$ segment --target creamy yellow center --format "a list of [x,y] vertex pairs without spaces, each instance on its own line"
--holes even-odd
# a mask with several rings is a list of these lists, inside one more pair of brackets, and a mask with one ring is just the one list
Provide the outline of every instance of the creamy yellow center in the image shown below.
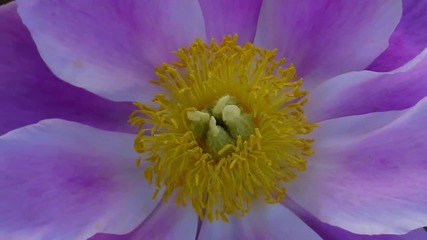
[[151,82],[165,90],[152,100],[155,106],[139,103],[134,103],[138,108],[130,117],[131,124],[138,127],[139,133],[135,141],[135,150],[140,153],[144,153],[137,161],[138,168],[142,160],[149,161],[149,165],[144,169],[146,179],[158,187],[153,197],[161,193],[163,201],[171,200],[181,205],[191,204],[201,219],[228,221],[227,215],[243,216],[250,210],[252,201],[261,199],[269,203],[276,203],[284,200],[285,192],[284,183],[296,177],[297,172],[305,169],[307,156],[313,153],[310,146],[313,140],[304,138],[315,126],[306,120],[303,109],[307,92],[300,90],[302,79],[295,80],[296,72],[293,66],[284,66],[285,59],[275,60],[276,50],[271,51],[258,48],[248,42],[239,47],[236,37],[226,36],[220,44],[213,41],[208,45],[198,38],[187,48],[180,49],[175,53],[179,59],[171,64],[162,64],[155,69],[158,79]]

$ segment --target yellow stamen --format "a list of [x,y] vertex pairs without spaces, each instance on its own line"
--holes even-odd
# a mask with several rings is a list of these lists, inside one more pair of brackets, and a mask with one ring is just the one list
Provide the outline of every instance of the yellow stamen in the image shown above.
[[[302,79],[294,80],[296,72],[293,66],[284,67],[285,59],[275,60],[276,49],[271,51],[258,48],[249,42],[241,46],[237,45],[237,37],[226,36],[220,44],[213,41],[208,45],[198,38],[187,48],[183,48],[175,52],[179,60],[171,64],[162,64],[156,68],[157,80],[151,81],[162,88],[165,92],[157,94],[153,101],[159,107],[155,108],[147,104],[135,103],[138,108],[130,117],[130,124],[138,126],[139,132],[135,140],[135,150],[148,156],[145,160],[151,163],[144,170],[145,177],[158,188],[156,193],[163,192],[162,199],[166,201],[171,198],[179,205],[191,204],[201,219],[228,221],[228,215],[243,216],[250,210],[252,200],[263,199],[268,203],[277,203],[285,198],[285,190],[283,183],[294,179],[298,171],[304,170],[306,166],[306,156],[312,154],[311,145],[313,140],[303,138],[316,126],[307,121],[304,115],[303,106],[306,102],[305,96],[308,92],[300,90]],[[140,159],[136,166],[140,166]]]

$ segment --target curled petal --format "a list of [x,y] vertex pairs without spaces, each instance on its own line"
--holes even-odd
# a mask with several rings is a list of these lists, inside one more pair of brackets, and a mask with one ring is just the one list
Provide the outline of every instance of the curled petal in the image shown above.
[[403,0],[403,12],[402,17],[396,29],[390,38],[388,47],[367,69],[375,71],[390,71],[403,65],[417,55],[424,49],[427,47],[427,1],[411,0]]
[[355,234],[338,227],[332,226],[328,224],[322,222],[318,219],[299,206],[288,197],[284,203],[284,204],[300,217],[304,222],[308,225],[318,234],[324,239],[331,240],[423,240],[427,239],[427,232],[422,228],[417,229],[410,232],[406,234],[400,235],[383,234],[375,235],[365,235]]
[[310,120],[317,122],[328,119],[352,115],[364,114],[374,112],[397,110],[401,110],[412,106],[427,95],[427,48],[422,53],[404,66],[394,71],[381,73],[368,71],[352,72],[344,74],[329,80],[320,85],[311,92],[309,96],[309,101],[306,107],[306,112]]

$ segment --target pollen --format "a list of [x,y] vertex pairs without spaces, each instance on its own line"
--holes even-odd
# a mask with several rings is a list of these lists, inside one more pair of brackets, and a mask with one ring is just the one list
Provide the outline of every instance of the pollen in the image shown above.
[[160,197],[165,202],[171,201],[179,205],[191,205],[202,219],[228,221],[229,216],[242,217],[251,210],[251,203],[259,199],[272,204],[283,201],[286,194],[285,183],[295,178],[300,171],[306,170],[306,157],[312,154],[311,144],[315,140],[304,137],[316,126],[305,118],[303,107],[307,100],[306,96],[308,92],[300,89],[303,79],[296,79],[296,71],[293,65],[285,63],[285,59],[276,59],[277,49],[267,50],[259,48],[250,43],[238,45],[236,36],[225,36],[221,42],[212,41],[208,44],[197,38],[189,47],[182,48],[175,52],[178,60],[170,64],[164,63],[155,68],[157,79],[150,82],[160,87],[163,91],[155,96],[151,104],[133,103],[138,108],[130,116],[130,123],[139,129],[133,148],[142,155],[137,161],[137,166],[141,167],[141,161],[149,161],[142,170],[148,182],[156,185],[157,189],[152,198]]

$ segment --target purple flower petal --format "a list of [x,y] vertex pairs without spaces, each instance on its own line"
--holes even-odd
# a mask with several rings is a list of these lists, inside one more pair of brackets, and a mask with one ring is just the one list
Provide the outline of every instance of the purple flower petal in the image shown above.
[[131,134],[109,132],[100,130],[79,124],[60,120],[45,120],[38,124],[32,125],[12,131],[0,137],[0,239],[30,239],[34,240],[61,239],[67,240],[86,239],[96,233],[101,232],[123,234],[137,227],[154,208],[157,203],[151,199],[153,188],[147,184],[140,169],[137,169],[134,163],[137,155],[132,149],[134,138]]
[[27,30],[22,24],[16,11],[16,3],[11,3],[0,7],[0,30],[1,34],[0,43],[0,107],[3,113],[0,119],[0,135],[17,128],[49,118],[59,118],[79,122],[103,129],[118,131],[131,131],[127,119],[133,109],[132,103],[117,103],[106,100],[84,90],[63,82],[54,76],[46,66],[40,57],[34,44]]
[[404,66],[394,71],[385,73],[366,71],[348,73],[329,80],[320,85],[311,92],[309,96],[309,101],[305,108],[309,119],[315,122],[328,119],[345,116],[363,114],[373,112],[396,110],[401,110],[412,106],[427,95],[427,48],[419,55]]
[[140,226],[130,233],[125,235],[98,234],[88,240],[150,240],[157,239],[161,240],[165,239],[189,240],[196,239],[198,221],[198,217],[194,210],[190,206],[186,207],[176,206],[172,203],[166,204],[161,203],[154,211]]
[[308,161],[307,170],[298,174],[297,179],[290,183],[287,188],[289,196],[300,205],[322,221],[358,234],[402,234],[427,225],[427,140],[427,132],[424,127],[427,120],[427,98],[423,98],[418,104],[407,110],[372,113],[363,115],[344,117],[325,121],[320,123],[311,136],[316,140],[313,146],[315,153]]
[[295,63],[298,75],[306,79],[305,84],[310,88],[329,78],[346,72],[364,69],[382,52],[387,48],[389,38],[396,26],[400,18],[402,9],[401,1],[395,0],[369,0],[347,1],[312,0],[304,1],[294,0],[286,1],[265,1],[262,7],[255,41],[259,46],[270,49],[279,48],[278,55],[286,57],[290,63]]
[[401,66],[413,58],[425,48],[427,47],[427,1],[411,0],[403,0],[403,15],[396,29],[389,40],[390,45],[368,68],[369,70],[378,71],[389,71]]
[[202,14],[198,2],[189,0],[176,1],[172,0],[159,1],[155,0],[144,1],[132,0],[96,0],[92,1],[80,0],[69,1],[51,0],[18,0],[18,10],[24,23],[29,29],[44,60],[57,76],[72,84],[83,88],[110,99],[120,101],[146,101],[151,98],[156,89],[147,82],[153,78],[154,65],[173,59],[172,51],[190,43],[197,37],[205,38],[205,33]]
[[224,35],[237,33],[239,37],[239,43],[249,42],[253,42],[255,35],[259,13],[262,2],[262,0],[217,0],[213,1],[209,0],[199,0],[204,17],[207,35],[207,39],[215,38],[217,41],[222,39]]
[[324,239],[329,240],[423,240],[427,239],[427,232],[422,228],[417,229],[410,232],[406,234],[400,235],[392,235],[388,234],[376,235],[361,235],[352,233],[340,228],[329,225],[320,221],[312,215],[303,209],[294,202],[291,199],[287,198],[284,204],[294,212],[318,234]]
[[256,203],[252,205],[252,210],[242,218],[230,217],[230,222],[216,221],[212,223],[208,221],[203,222],[199,235],[198,240],[214,240],[218,239],[225,240],[243,239],[248,240],[271,240],[294,239],[307,239],[312,240],[321,239],[318,235],[293,213],[281,204],[274,204]]

